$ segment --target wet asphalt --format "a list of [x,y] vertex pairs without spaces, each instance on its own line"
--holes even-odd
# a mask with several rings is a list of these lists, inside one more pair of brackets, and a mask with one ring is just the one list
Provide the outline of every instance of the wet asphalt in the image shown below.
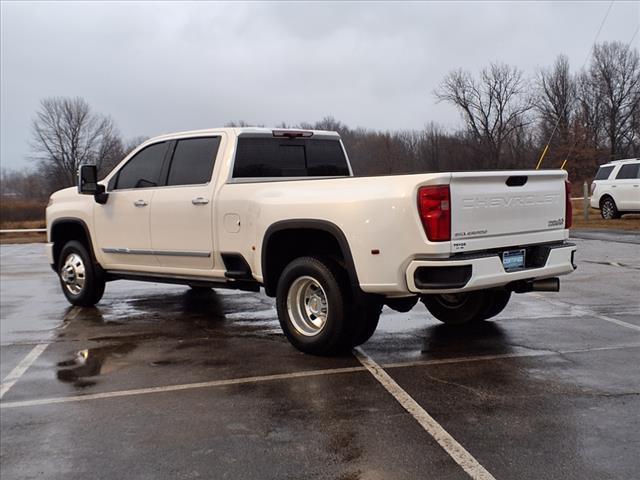
[[[460,479],[471,478],[352,354],[337,358],[314,358],[295,351],[281,334],[272,300],[261,294],[219,290],[197,294],[184,287],[119,281],[108,284],[103,301],[94,309],[69,308],[45,259],[42,245],[1,245],[0,250],[0,373],[4,380],[37,345],[45,349],[1,399],[0,472],[2,479],[122,479],[226,478],[235,479]],[[408,315],[385,310],[378,331],[362,348],[387,374],[496,479],[640,479],[640,237],[610,235],[596,239],[576,239],[578,271],[562,280],[560,293],[516,295],[500,317],[468,328],[450,328],[436,322],[419,303]]]

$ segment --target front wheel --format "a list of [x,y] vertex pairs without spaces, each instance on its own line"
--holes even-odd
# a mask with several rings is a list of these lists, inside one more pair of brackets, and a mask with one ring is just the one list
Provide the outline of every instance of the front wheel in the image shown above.
[[75,306],[83,306],[87,307],[92,306],[99,302],[103,295],[105,287],[105,281],[100,267],[94,264],[85,246],[81,243],[77,241],[70,241],[64,245],[60,254],[58,266],[58,272],[61,285],[63,292],[70,303]]

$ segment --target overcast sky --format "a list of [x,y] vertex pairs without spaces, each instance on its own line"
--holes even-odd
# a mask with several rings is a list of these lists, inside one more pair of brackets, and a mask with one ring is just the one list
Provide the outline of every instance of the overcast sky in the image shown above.
[[[29,164],[30,124],[41,98],[53,96],[83,96],[96,111],[112,116],[125,139],[141,135],[152,136],[167,132],[220,126],[233,119],[270,126],[279,123],[313,122],[329,115],[349,125],[387,130],[418,129],[433,120],[452,130],[460,125],[460,117],[451,105],[436,104],[432,92],[449,70],[461,67],[475,72],[491,61],[512,63],[531,75],[538,67],[552,64],[557,53],[568,54],[573,69],[581,67],[610,2],[538,2],[320,3],[86,2],[1,2],[1,167],[21,168]],[[629,42],[640,21],[640,2],[615,1],[599,39]]]

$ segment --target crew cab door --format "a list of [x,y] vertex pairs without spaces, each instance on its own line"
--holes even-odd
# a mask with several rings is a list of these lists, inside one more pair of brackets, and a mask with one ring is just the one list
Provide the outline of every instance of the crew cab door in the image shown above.
[[154,194],[150,220],[151,245],[159,265],[170,268],[201,270],[211,270],[214,266],[213,243],[213,203],[214,185],[212,178],[216,158],[221,141],[221,135],[180,139],[171,142],[166,186],[157,190]]
[[109,196],[105,204],[94,204],[94,219],[96,239],[104,267],[115,269],[119,268],[126,269],[131,266],[159,266],[156,258],[151,249],[150,222],[150,206],[161,180],[168,142],[160,142],[148,146],[137,153],[125,164],[111,180],[108,188]]

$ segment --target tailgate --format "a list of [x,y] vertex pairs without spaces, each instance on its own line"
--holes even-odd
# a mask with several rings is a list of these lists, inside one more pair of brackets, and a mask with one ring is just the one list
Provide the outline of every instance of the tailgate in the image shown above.
[[567,173],[563,170],[547,170],[543,171],[453,172],[450,183],[451,207],[451,241],[457,240],[520,234],[525,233],[563,230],[565,221],[565,187],[564,183]]

